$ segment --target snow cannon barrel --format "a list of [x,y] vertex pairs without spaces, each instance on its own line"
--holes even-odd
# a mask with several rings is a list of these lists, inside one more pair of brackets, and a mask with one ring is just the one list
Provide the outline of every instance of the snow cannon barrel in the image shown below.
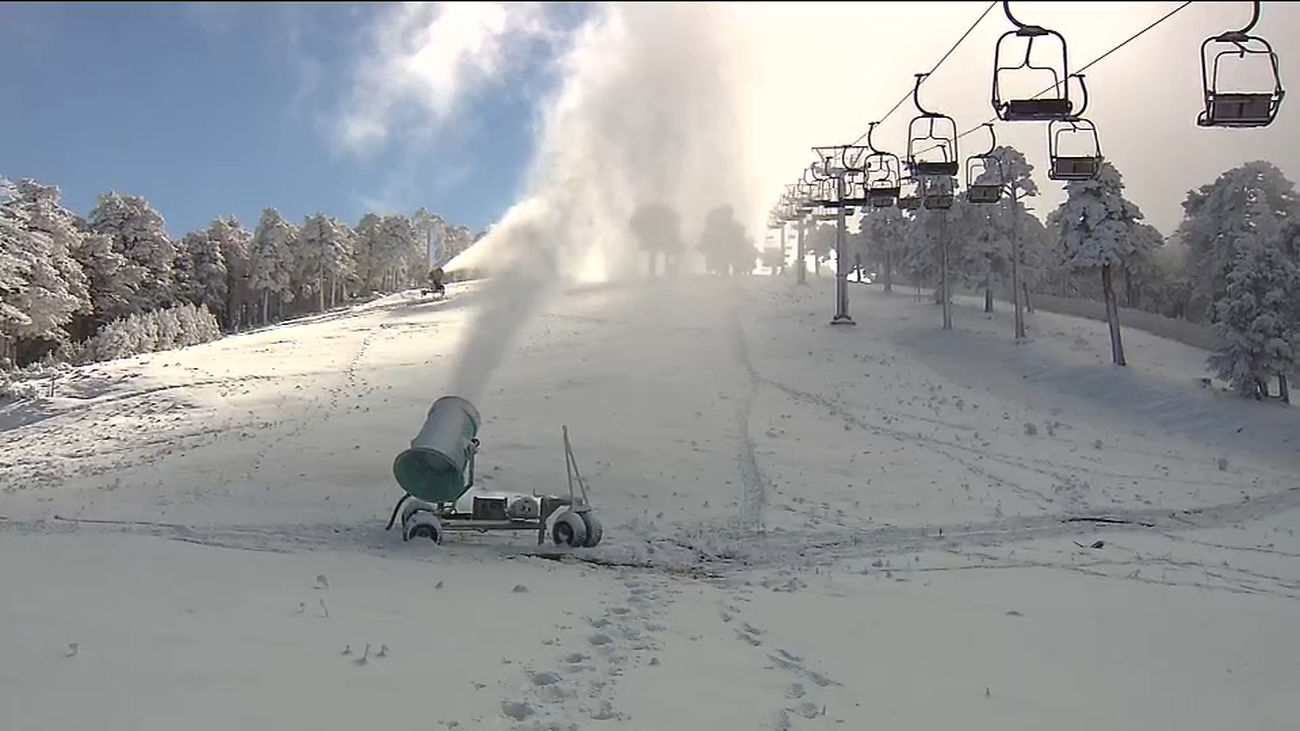
[[468,401],[456,396],[443,396],[434,402],[428,413],[423,427],[412,441],[410,448],[398,455],[392,468],[397,482],[410,496],[429,502],[453,502],[466,492],[472,483],[473,462],[478,443],[476,436],[480,421],[479,411]]

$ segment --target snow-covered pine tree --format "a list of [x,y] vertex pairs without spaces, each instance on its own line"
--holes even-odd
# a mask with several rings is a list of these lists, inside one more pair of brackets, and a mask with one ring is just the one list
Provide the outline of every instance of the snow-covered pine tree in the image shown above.
[[325,279],[329,288],[329,307],[333,308],[339,299],[347,299],[346,282],[355,275],[355,262],[352,255],[352,250],[355,234],[345,222],[333,217],[327,217],[330,233],[327,239],[322,262]]
[[933,301],[937,304],[942,302],[939,294],[941,274],[941,255],[940,244],[944,226],[943,219],[946,211],[923,210],[919,208],[909,213],[909,223],[899,263],[900,268],[918,289],[924,285],[934,285]]
[[58,187],[43,185],[27,178],[13,186],[11,193],[13,204],[26,214],[28,228],[47,235],[50,247],[49,252],[50,264],[64,283],[67,291],[76,301],[74,316],[85,316],[91,313],[91,302],[86,274],[72,255],[84,236],[78,225],[78,215],[63,206],[60,199],[61,193]]
[[[235,217],[218,217],[212,221],[208,229],[208,236],[213,249],[220,254],[223,264],[226,295],[221,311],[225,313],[225,322],[228,329],[236,332],[250,320],[248,309],[252,302],[252,293],[249,285],[252,236]],[[217,270],[214,266],[212,276],[217,277]],[[209,306],[216,313],[216,308]]]
[[1195,321],[1214,319],[1215,304],[1225,293],[1227,274],[1237,256],[1233,245],[1252,229],[1251,218],[1265,211],[1281,221],[1296,214],[1299,203],[1294,185],[1276,165],[1266,161],[1251,161],[1222,173],[1211,183],[1189,192],[1183,204],[1184,218],[1177,234],[1188,248],[1185,260],[1188,278],[1192,286],[1192,295],[1187,307],[1187,316]]
[[1288,374],[1295,368],[1300,347],[1300,307],[1296,295],[1300,290],[1300,259],[1297,255],[1295,237],[1300,227],[1286,226],[1271,211],[1266,200],[1259,198],[1252,202],[1248,217],[1250,229],[1231,242],[1233,258],[1228,267],[1222,295],[1215,301],[1214,326],[1227,343],[1209,357],[1209,365],[1240,394],[1258,398],[1269,395],[1268,383],[1274,376],[1278,379],[1280,397],[1289,402]]
[[328,304],[332,306],[339,281],[350,275],[354,267],[351,252],[353,233],[343,222],[319,212],[306,218],[300,230],[295,251],[295,269],[301,287],[306,294],[316,294],[318,310],[324,312]]
[[422,280],[427,272],[425,266],[427,261],[425,251],[411,220],[402,213],[385,215],[381,222],[381,239],[385,253],[383,273],[387,291],[396,291]]
[[1057,232],[1063,251],[1063,265],[1071,269],[1100,270],[1110,335],[1113,363],[1122,366],[1126,365],[1118,318],[1118,309],[1113,273],[1134,255],[1135,249],[1135,225],[1143,217],[1140,209],[1122,195],[1124,187],[1120,173],[1109,161],[1103,161],[1095,179],[1069,182],[1066,186],[1067,200],[1049,216],[1049,224]]
[[190,275],[189,286],[182,299],[195,305],[204,306],[221,317],[228,311],[229,287],[227,267],[220,240],[213,237],[211,227],[187,233],[177,248],[184,250],[188,257],[188,268]]
[[192,251],[197,244],[196,238],[206,238],[206,231],[187,232],[178,239],[173,239],[175,258],[173,262],[173,286],[177,302],[194,302],[197,295],[196,289],[193,255]]
[[0,208],[0,373],[15,365],[14,345],[19,333],[31,324],[31,319],[23,309],[30,272],[28,257],[25,253],[33,247],[29,240],[32,234],[22,226],[19,220]]
[[353,254],[356,265],[356,279],[364,292],[383,290],[385,269],[382,225],[383,217],[375,213],[366,213],[360,220],[354,231],[355,235]]
[[139,281],[136,277],[141,270],[129,266],[124,256],[114,249],[112,236],[84,231],[79,245],[72,253],[86,274],[92,309],[91,315],[78,323],[73,334],[73,339],[79,341],[89,337],[105,324],[129,314],[134,295],[139,286]]
[[1125,283],[1125,303],[1127,307],[1138,308],[1141,302],[1141,280],[1149,277],[1156,266],[1154,258],[1164,244],[1164,236],[1153,226],[1143,222],[1137,222],[1134,227],[1133,235],[1134,253],[1124,265]]
[[324,214],[319,213],[304,218],[298,229],[297,235],[291,240],[291,279],[294,297],[298,304],[295,310],[299,312],[310,311],[314,303],[323,308],[324,297],[323,290],[320,286],[321,262],[323,247],[320,241],[320,225],[319,220],[324,218]]
[[269,304],[272,297],[276,298],[280,311],[283,311],[283,302],[292,299],[292,286],[291,273],[293,266],[292,252],[294,239],[297,235],[297,227],[291,222],[283,218],[276,208],[267,207],[263,210],[253,236],[251,253],[249,286],[254,295],[260,298],[261,321],[265,326],[269,321]]
[[983,289],[985,296],[985,312],[991,312],[993,308],[993,286],[1000,282],[1010,282],[1014,250],[1019,250],[1021,255],[1020,264],[1024,263],[1023,244],[1013,226],[1022,222],[1027,213],[1024,199],[1038,194],[1038,189],[1032,178],[1032,166],[1021,152],[1010,146],[998,146],[991,153],[1001,164],[988,164],[974,182],[980,185],[1003,185],[1004,191],[1000,204],[972,204],[968,235],[960,266],[963,277],[967,283]]
[[880,266],[884,292],[892,292],[893,273],[902,254],[906,249],[911,219],[895,206],[884,208],[867,208],[862,220],[862,236],[865,242],[867,256]]
[[132,293],[130,304],[133,311],[140,312],[165,306],[174,301],[173,280],[174,245],[167,233],[163,217],[141,196],[125,195],[112,191],[100,196],[89,217],[90,231],[109,236],[114,249],[126,260],[120,273],[139,283]]
[[[84,278],[66,249],[67,239],[63,234],[44,230],[52,227],[50,217],[42,214],[38,203],[21,198],[15,186],[0,179],[0,217],[5,218],[6,257],[17,260],[8,265],[10,279],[21,277],[20,286],[10,285],[9,306],[23,316],[14,318],[12,311],[5,319],[10,329],[3,348],[16,365],[19,357],[33,361],[68,340],[65,328],[74,314],[87,308]],[[71,284],[65,279],[70,268],[74,271],[76,284]],[[17,350],[22,341],[29,341],[24,355]]]

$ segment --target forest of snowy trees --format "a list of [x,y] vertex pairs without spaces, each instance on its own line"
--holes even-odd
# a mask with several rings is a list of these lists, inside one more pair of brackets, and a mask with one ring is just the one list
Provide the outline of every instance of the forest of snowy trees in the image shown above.
[[35,363],[90,362],[209,341],[227,333],[326,309],[361,298],[407,288],[426,278],[431,250],[438,262],[460,253],[476,239],[466,227],[448,224],[422,207],[412,215],[367,213],[355,227],[322,212],[295,223],[267,207],[251,231],[233,217],[217,217],[208,227],[171,238],[162,216],[143,197],[112,192],[101,195],[93,209],[84,217],[63,206],[58,188],[29,180],[13,182],[0,177],[0,373]]
[[[1009,293],[1012,225],[1021,246],[1021,275],[1032,300],[1035,293],[1105,302],[1112,333],[1112,358],[1116,364],[1125,364],[1117,307],[1123,306],[1210,325],[1226,344],[1210,356],[1211,369],[1241,394],[1262,398],[1275,394],[1287,401],[1287,376],[1296,371],[1300,342],[1300,210],[1293,183],[1274,165],[1260,160],[1246,163],[1189,192],[1183,204],[1184,220],[1168,237],[1144,221],[1140,208],[1125,197],[1121,172],[1106,162],[1095,179],[1066,184],[1067,199],[1042,220],[1028,210],[1038,192],[1025,156],[1011,147],[999,147],[1006,182],[1019,188],[1014,212],[1009,196],[997,204],[974,204],[957,197],[944,222],[953,289],[984,293],[987,310],[993,308],[992,292]],[[851,254],[889,290],[900,277],[917,286],[937,286],[941,215],[893,208],[863,210],[849,238]],[[808,223],[804,245],[816,268],[834,254],[835,223]]]
[[[477,240],[466,227],[449,225],[422,207],[412,215],[367,213],[355,227],[321,212],[294,223],[267,207],[251,231],[231,217],[217,217],[208,227],[171,238],[159,213],[143,197],[107,192],[84,218],[62,206],[58,188],[28,180],[12,182],[0,178],[0,373],[35,363],[89,362],[208,341],[227,333],[410,287],[426,277],[430,248],[442,262]],[[1119,305],[1212,326],[1225,343],[1209,360],[1214,372],[1245,396],[1288,396],[1288,375],[1296,371],[1300,337],[1300,209],[1293,183],[1273,164],[1259,160],[1235,167],[1187,194],[1182,224],[1167,237],[1144,221],[1141,209],[1125,197],[1122,173],[1106,162],[1095,179],[1066,184],[1067,200],[1041,220],[1030,208],[1038,192],[1030,162],[1013,147],[998,147],[1007,186],[1016,188],[1016,203],[974,204],[958,196],[943,216],[927,210],[865,209],[855,214],[848,241],[852,257],[890,291],[898,277],[919,287],[937,284],[944,241],[953,289],[983,293],[991,311],[994,291],[1009,292],[1013,233],[1021,249],[1020,275],[1032,307],[1032,293],[1105,302],[1115,364],[1125,365],[1118,310]],[[750,273],[761,254],[726,205],[709,212],[699,242],[688,247],[676,211],[662,203],[639,208],[628,224],[655,274],[661,256],[665,273],[679,271],[681,256],[693,248],[714,273]],[[835,223],[808,223],[804,245],[816,268],[834,252]]]

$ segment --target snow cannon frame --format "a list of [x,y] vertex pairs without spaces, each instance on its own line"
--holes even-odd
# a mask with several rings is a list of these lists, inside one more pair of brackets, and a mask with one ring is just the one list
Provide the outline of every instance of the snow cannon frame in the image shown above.
[[[439,545],[447,532],[473,532],[537,530],[537,545],[543,545],[548,539],[557,546],[594,547],[602,541],[603,529],[592,509],[585,482],[581,476],[573,453],[566,426],[562,426],[568,484],[568,496],[474,490],[473,476],[474,460],[472,453],[467,459],[464,486],[453,498],[428,500],[408,490],[394,506],[385,530],[391,530],[400,515],[403,541],[426,537]],[[434,414],[432,409],[423,434],[428,431]],[[472,437],[472,452],[477,453],[478,439]],[[474,426],[477,431],[477,411],[473,410]],[[472,410],[472,405],[462,399],[457,399]]]

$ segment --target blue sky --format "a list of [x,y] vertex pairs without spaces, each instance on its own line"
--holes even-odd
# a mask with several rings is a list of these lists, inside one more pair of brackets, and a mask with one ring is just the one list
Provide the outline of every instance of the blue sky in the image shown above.
[[539,96],[555,81],[542,63],[524,64],[496,84],[485,84],[441,125],[429,124],[433,138],[392,133],[383,147],[361,154],[341,148],[331,136],[330,123],[355,90],[353,80],[374,43],[366,31],[393,7],[372,4],[0,4],[0,177],[31,178],[60,186],[67,206],[85,215],[100,193],[111,190],[146,196],[163,215],[173,236],[205,225],[216,215],[235,215],[251,229],[264,206],[274,206],[293,220],[320,209],[354,224],[366,210],[378,207],[410,211],[422,204],[448,220],[478,229],[496,219],[513,200],[532,150],[534,111]]

